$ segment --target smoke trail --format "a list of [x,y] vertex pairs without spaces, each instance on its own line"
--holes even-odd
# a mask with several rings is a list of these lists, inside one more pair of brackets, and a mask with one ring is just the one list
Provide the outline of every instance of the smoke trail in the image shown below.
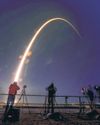
[[30,50],[32,46],[33,44],[34,46],[35,41],[39,34],[42,30],[42,29],[48,25],[50,23],[54,21],[61,20],[59,21],[64,21],[66,23],[71,27],[72,27],[73,30],[77,33],[79,37],[81,37],[79,32],[78,31],[73,25],[72,23],[67,20],[63,18],[54,18],[50,19],[43,24],[37,31],[29,43],[29,44],[26,49],[24,53],[23,57],[20,63],[16,72],[16,74],[14,80],[14,81],[18,81],[23,67],[24,65],[24,63],[28,53]]

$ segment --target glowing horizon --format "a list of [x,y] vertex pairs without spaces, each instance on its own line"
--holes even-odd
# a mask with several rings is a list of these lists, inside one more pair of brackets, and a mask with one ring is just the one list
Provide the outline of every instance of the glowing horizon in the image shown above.
[[81,36],[79,32],[74,26],[72,23],[67,20],[63,18],[52,18],[48,20],[44,23],[43,23],[42,27],[41,25],[40,27],[36,32],[29,43],[25,51],[20,63],[19,64],[18,68],[15,75],[14,81],[17,81],[18,83],[20,76],[21,72],[24,65],[24,63],[26,59],[27,55],[30,50],[32,46],[33,45],[34,45],[36,39],[42,30],[50,23],[54,21],[61,20],[59,21],[64,21],[66,23],[77,33],[80,38]]

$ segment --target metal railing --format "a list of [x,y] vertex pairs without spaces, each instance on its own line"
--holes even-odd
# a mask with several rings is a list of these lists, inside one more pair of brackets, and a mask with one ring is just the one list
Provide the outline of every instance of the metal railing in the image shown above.
[[[88,107],[90,102],[88,96],[72,96],[60,95],[56,95],[55,98],[55,106],[58,107],[56,106],[61,106],[63,108],[72,107],[72,108],[76,107],[74,108],[79,108],[83,106],[87,106]],[[24,95],[17,94],[16,96],[15,105],[16,105],[20,97],[21,97],[21,98],[18,105],[27,105],[27,102],[29,106],[44,106],[42,105],[47,104],[47,95],[34,95],[30,94]],[[5,94],[1,93],[0,96],[0,106],[2,106],[6,105],[6,101],[7,101],[8,94]],[[95,96],[94,103],[95,105],[99,107],[100,103],[100,98],[99,96]]]

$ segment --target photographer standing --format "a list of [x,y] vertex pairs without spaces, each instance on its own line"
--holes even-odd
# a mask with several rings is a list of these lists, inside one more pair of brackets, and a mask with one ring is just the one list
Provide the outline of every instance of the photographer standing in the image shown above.
[[51,113],[54,113],[54,107],[55,95],[57,90],[54,85],[54,83],[51,83],[50,86],[49,85],[47,89],[48,93],[48,114],[50,111],[49,112],[50,109],[51,107]]
[[17,92],[20,88],[17,84],[17,82],[12,83],[14,84],[10,84],[9,89],[8,98],[7,102],[7,105],[9,105],[13,106],[15,100],[15,96],[17,93]]
[[92,86],[90,85],[89,84],[87,88],[82,88],[81,91],[83,94],[84,95],[88,97],[89,101],[90,109],[93,110],[94,108],[94,93],[92,89]]
[[17,84],[17,82],[12,82],[14,83],[10,84],[9,89],[7,103],[6,108],[4,114],[4,119],[5,121],[9,111],[12,110],[15,99],[15,94],[16,96],[17,92],[20,88]]

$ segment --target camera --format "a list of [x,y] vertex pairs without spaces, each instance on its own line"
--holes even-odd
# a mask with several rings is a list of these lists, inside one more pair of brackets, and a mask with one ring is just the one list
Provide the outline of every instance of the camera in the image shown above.
[[25,86],[24,84],[23,88],[27,88],[26,84]]
[[100,86],[96,86],[98,85],[94,86],[94,88],[96,91],[100,91]]

